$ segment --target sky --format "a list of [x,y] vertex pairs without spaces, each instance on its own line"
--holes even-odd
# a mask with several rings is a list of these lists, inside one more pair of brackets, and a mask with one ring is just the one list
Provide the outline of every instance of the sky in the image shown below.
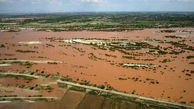
[[44,13],[65,12],[107,12],[111,11],[115,12],[117,11],[138,12],[142,12],[147,11],[145,12],[154,11],[189,11],[194,12],[194,0],[0,0],[0,13]]

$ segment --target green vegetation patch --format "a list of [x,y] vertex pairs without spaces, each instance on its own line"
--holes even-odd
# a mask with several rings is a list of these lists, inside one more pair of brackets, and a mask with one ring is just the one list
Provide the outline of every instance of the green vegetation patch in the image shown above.
[[194,56],[188,56],[185,58],[190,59],[194,58]]
[[161,30],[162,33],[172,33],[176,32],[176,30]]
[[37,51],[29,50],[16,50],[16,52],[25,53],[39,53]]
[[183,38],[179,36],[175,36],[171,35],[172,36],[164,36],[167,38],[172,38],[181,39]]
[[184,40],[180,41],[182,42],[178,41],[180,42],[170,41],[169,43],[174,46],[177,47],[178,47],[185,50],[194,51],[194,47],[192,46],[186,45],[184,42]]
[[189,64],[194,64],[194,62],[190,62]]
[[0,44],[0,48],[5,48],[5,45],[4,44]]
[[117,56],[116,55],[106,54],[105,55],[105,56],[110,57],[116,58]]
[[8,61],[0,60],[0,64],[15,64],[26,65],[30,66],[34,64],[35,64],[35,63],[27,61],[18,61],[20,60],[16,61],[18,60],[13,61],[12,59],[12,61]]
[[59,82],[57,82],[57,85],[62,88],[67,88],[67,84]]
[[78,91],[85,92],[86,90],[86,89],[81,87],[73,86],[68,89]]
[[37,79],[34,77],[25,75],[13,74],[15,73],[11,74],[0,74],[0,78],[5,78],[12,77],[19,78],[23,78],[27,80]]
[[129,59],[135,59],[135,57],[129,56],[122,56],[122,58]]
[[45,102],[53,101],[56,99],[52,97],[14,97],[8,98],[10,97],[0,97],[0,101],[22,101],[26,100],[37,101],[47,101]]

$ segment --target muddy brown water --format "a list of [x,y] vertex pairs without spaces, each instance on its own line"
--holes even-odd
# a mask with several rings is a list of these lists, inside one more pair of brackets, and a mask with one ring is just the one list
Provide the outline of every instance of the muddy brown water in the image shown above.
[[[136,58],[141,59],[150,59],[157,58],[153,61],[149,61],[126,59],[121,58],[124,54],[117,51],[113,52],[114,51],[95,49],[97,50],[92,49],[92,46],[80,44],[70,44],[59,42],[51,42],[45,38],[51,38],[51,37],[68,39],[75,38],[92,38],[115,39],[127,39],[130,41],[143,41],[148,38],[154,39],[167,40],[172,40],[176,41],[180,39],[170,39],[163,37],[170,33],[159,33],[160,29],[144,29],[146,30],[141,30],[129,32],[91,32],[87,31],[77,32],[47,32],[25,31],[13,33],[6,32],[0,33],[0,44],[3,44],[7,47],[3,48],[0,48],[0,59],[9,58],[16,58],[19,60],[48,60],[61,61],[65,63],[61,64],[33,64],[30,68],[26,68],[26,66],[19,65],[15,65],[4,67],[0,67],[0,70],[34,70],[38,69],[45,72],[47,74],[57,74],[58,71],[61,76],[67,76],[79,81],[85,80],[90,81],[90,84],[104,85],[108,84],[117,90],[131,93],[134,92],[139,95],[161,98],[179,102],[183,101],[189,104],[194,100],[193,74],[190,76],[185,76],[186,72],[182,72],[184,69],[189,71],[194,70],[194,66],[188,63],[194,61],[193,59],[186,59],[186,56],[194,54],[194,51],[188,51],[184,53],[177,55],[164,55],[154,56],[152,55],[136,56]],[[97,60],[97,61],[89,59],[89,53],[94,53],[97,57],[109,60],[113,63],[140,63],[160,65],[163,66],[155,71],[151,69],[140,69],[124,68],[120,66],[112,65],[104,60]],[[169,34],[172,35],[183,35],[187,36],[186,41],[190,46],[194,46],[193,42],[194,38],[194,33],[186,33],[178,32]],[[43,44],[28,45],[24,45],[17,43],[22,41],[41,41]],[[39,52],[37,53],[20,53],[15,51],[19,49],[24,50],[31,50]],[[159,84],[150,84],[150,82],[145,79],[150,78],[159,81]],[[176,30],[194,30],[194,28],[173,28]],[[135,81],[131,79],[119,80],[119,78],[134,78],[132,77],[139,78],[139,80]],[[171,62],[163,63],[159,62],[168,58],[174,61]],[[86,52],[82,53],[72,47],[82,48]],[[104,54],[110,54],[118,56],[116,57],[108,57]],[[138,51],[129,51],[132,52],[144,52],[147,50],[140,50]],[[51,44],[55,47],[47,47],[46,44]],[[164,46],[172,46],[167,44],[160,44],[159,45]],[[62,45],[72,45],[70,46],[60,46]],[[177,56],[177,58],[172,58],[172,56]],[[5,54],[14,54],[10,56]],[[45,58],[37,58],[40,56]],[[18,81],[19,85],[22,81]],[[154,44],[158,45],[156,42],[152,44]],[[4,79],[0,81],[3,83]]]

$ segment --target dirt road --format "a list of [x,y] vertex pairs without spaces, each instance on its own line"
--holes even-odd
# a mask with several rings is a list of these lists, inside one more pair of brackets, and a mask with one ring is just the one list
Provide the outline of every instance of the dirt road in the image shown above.
[[172,102],[167,100],[155,98],[151,98],[142,96],[134,95],[135,94],[130,94],[119,92],[118,92],[111,90],[107,90],[101,89],[94,87],[88,86],[77,84],[70,82],[63,81],[57,80],[57,82],[62,83],[68,84],[69,85],[81,87],[83,88],[95,90],[109,93],[120,95],[129,97],[136,98],[144,100],[152,101],[162,103],[173,105],[182,107],[194,109],[194,106],[185,104],[178,103],[176,102]]

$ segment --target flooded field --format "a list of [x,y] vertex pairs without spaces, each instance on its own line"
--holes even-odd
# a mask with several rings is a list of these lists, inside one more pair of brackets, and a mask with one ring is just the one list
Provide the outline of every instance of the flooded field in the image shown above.
[[[88,31],[68,32],[40,32],[27,30],[19,32],[0,32],[0,39],[0,92],[1,98],[10,101],[11,97],[19,97],[16,99],[32,100],[28,97],[34,97],[32,101],[39,101],[39,99],[46,101],[60,100],[66,102],[70,99],[77,99],[60,108],[74,109],[75,108],[84,109],[88,106],[105,109],[108,107],[120,107],[120,109],[125,109],[128,105],[136,107],[136,104],[134,104],[129,101],[112,101],[112,99],[101,97],[96,98],[96,96],[90,95],[86,95],[81,92],[70,91],[66,92],[66,88],[58,87],[56,80],[75,82],[88,86],[92,86],[107,90],[113,90],[142,96],[158,98],[186,104],[194,105],[194,89],[193,85],[194,67],[194,28],[176,28],[164,29],[151,29],[137,30],[129,32],[92,32]],[[94,98],[97,102],[94,104],[88,102],[93,101]],[[6,104],[0,104],[0,109]]]

